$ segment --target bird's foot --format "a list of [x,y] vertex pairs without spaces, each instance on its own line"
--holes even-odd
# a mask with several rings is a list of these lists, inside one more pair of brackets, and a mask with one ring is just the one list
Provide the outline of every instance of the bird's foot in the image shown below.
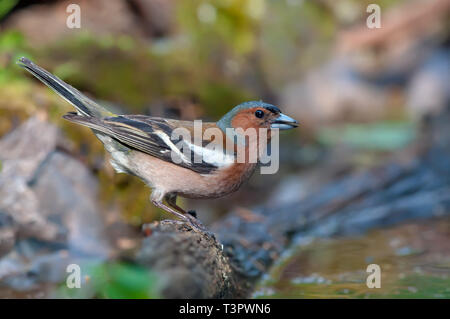
[[201,222],[198,218],[196,218],[189,214],[187,214],[185,215],[188,220],[188,222],[193,230],[196,232],[200,232],[216,240],[215,234],[207,229]]
[[201,223],[201,221],[192,214],[190,213],[191,211],[189,213],[185,215],[187,221],[194,231],[209,232],[205,226]]

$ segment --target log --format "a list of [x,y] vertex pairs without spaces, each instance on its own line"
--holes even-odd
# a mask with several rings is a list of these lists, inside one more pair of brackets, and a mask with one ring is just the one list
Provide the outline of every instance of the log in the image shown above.
[[181,222],[168,220],[153,224],[146,230],[151,234],[143,240],[142,248],[137,255],[138,263],[149,268],[163,278],[163,286],[160,293],[165,297],[174,298],[228,298],[238,295],[236,278],[229,262],[223,251],[223,247],[211,232],[195,231],[189,226]]

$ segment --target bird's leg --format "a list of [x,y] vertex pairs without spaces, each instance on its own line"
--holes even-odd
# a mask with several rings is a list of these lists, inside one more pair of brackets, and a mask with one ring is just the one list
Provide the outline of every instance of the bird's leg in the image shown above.
[[195,226],[199,228],[204,229],[204,227],[201,223],[196,217],[196,215],[195,211],[189,211],[187,212],[182,208],[176,204],[177,195],[175,194],[170,194],[165,196],[165,198],[168,205],[172,208],[183,214],[184,218],[187,218],[190,222],[191,224],[195,224]]
[[155,206],[160,208],[170,213],[187,222],[194,228],[200,230],[204,230],[204,226],[197,220],[188,214],[182,213],[173,208],[168,206],[163,203],[163,199],[168,197],[163,193],[156,190],[153,190],[153,191],[150,198],[151,201]]
[[156,206],[168,212],[173,214],[181,219],[189,222],[189,219],[183,214],[174,209],[173,208],[166,205],[161,201],[153,200],[150,201]]
[[196,218],[197,218],[196,212],[193,210],[187,211],[187,212],[182,208],[176,204],[177,196],[176,194],[171,194],[166,196],[166,200],[168,204],[168,205],[182,213],[186,215],[187,214],[188,214]]

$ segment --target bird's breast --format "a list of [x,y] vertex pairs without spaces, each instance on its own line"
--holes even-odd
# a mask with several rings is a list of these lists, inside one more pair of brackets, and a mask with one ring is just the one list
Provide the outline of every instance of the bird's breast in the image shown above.
[[[196,180],[197,185],[186,192],[178,192],[181,196],[189,198],[218,198],[229,194],[239,189],[240,186],[247,180],[248,180],[254,171],[256,164],[244,163],[235,163],[229,167],[215,171],[213,174],[201,175]],[[192,191],[195,187],[196,191]]]

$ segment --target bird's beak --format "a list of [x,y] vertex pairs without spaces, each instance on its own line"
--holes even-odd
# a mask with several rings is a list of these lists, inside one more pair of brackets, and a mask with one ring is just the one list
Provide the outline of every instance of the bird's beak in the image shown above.
[[278,117],[274,119],[271,123],[271,127],[272,129],[277,128],[281,130],[285,130],[290,129],[297,127],[299,123],[297,121],[290,117],[281,113],[280,113]]

